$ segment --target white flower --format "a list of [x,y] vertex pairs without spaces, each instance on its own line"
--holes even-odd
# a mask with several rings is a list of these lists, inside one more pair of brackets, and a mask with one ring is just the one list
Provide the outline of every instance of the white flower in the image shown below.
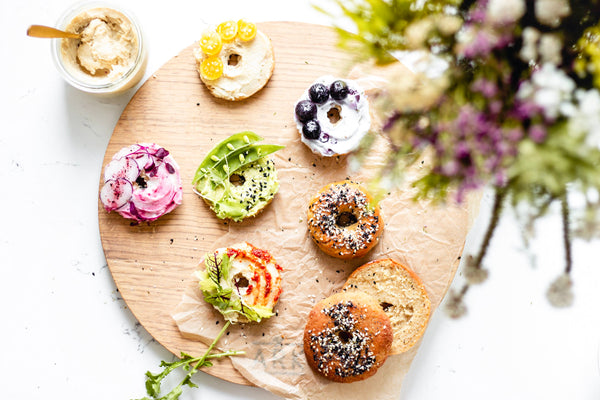
[[525,5],[524,0],[490,0],[487,5],[486,20],[494,25],[501,26],[518,21],[525,13]]
[[410,49],[418,49],[423,48],[425,44],[431,33],[435,28],[434,22],[432,18],[425,18],[414,22],[407,27],[405,35],[407,44]]
[[448,36],[455,34],[459,31],[463,24],[462,19],[456,16],[450,15],[439,15],[437,19],[437,28],[443,35]]
[[573,284],[570,275],[565,273],[561,275],[552,282],[546,293],[548,299],[551,304],[556,307],[567,307],[573,304],[574,297],[572,289]]
[[411,51],[397,51],[393,53],[394,57],[398,59],[402,63],[411,71],[416,74],[422,74],[431,79],[440,78],[448,68],[449,65],[447,61],[424,50],[413,50]]
[[569,1],[565,0],[536,0],[535,5],[535,15],[539,22],[551,27],[557,27],[563,18],[569,15],[571,11],[570,8]]
[[575,92],[576,105],[574,111],[569,120],[569,130],[575,133],[582,133],[586,135],[586,144],[595,147],[600,147],[600,94],[598,90],[592,89],[587,91],[580,89]]
[[566,116],[571,113],[568,111],[572,109],[572,98],[573,92],[576,86],[573,80],[567,76],[564,72],[551,63],[546,63],[538,70],[533,73],[530,81],[525,81],[519,88],[517,94],[517,98],[524,100],[529,100],[542,108],[546,117],[554,119],[561,115]]
[[539,52],[541,59],[541,63],[550,63],[555,65],[559,65],[562,61],[561,50],[562,52],[562,42],[559,36],[555,34],[545,34],[541,36],[539,46]]
[[522,35],[523,39],[523,44],[519,54],[519,57],[525,62],[536,61],[538,57],[537,49],[539,40],[541,35],[537,29],[530,27],[526,27],[523,31]]
[[405,36],[408,48],[413,49],[419,49],[424,47],[434,32],[438,32],[444,36],[450,36],[455,34],[461,28],[463,23],[462,19],[456,16],[448,15],[431,15],[431,16],[424,18],[410,24],[406,29]]

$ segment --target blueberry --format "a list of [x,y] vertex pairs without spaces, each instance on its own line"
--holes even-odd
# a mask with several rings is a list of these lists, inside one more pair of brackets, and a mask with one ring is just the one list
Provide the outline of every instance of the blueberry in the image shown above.
[[308,120],[304,125],[302,129],[303,134],[305,138],[312,140],[318,139],[320,135],[321,131],[321,129],[318,121],[314,120]]
[[349,93],[349,89],[347,85],[344,81],[340,80],[335,80],[331,85],[329,91],[332,98],[336,100],[342,100],[347,97],[348,93]]
[[329,97],[329,92],[328,88],[324,85],[320,83],[316,83],[309,88],[309,97],[314,103],[321,104],[327,101]]
[[316,117],[317,109],[315,104],[309,100],[302,100],[296,104],[295,111],[297,117],[299,121],[304,123],[313,119]]

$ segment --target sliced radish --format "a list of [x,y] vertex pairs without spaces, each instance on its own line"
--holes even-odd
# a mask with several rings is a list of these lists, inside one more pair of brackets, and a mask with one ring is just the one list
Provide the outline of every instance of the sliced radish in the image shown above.
[[131,182],[123,178],[114,179],[108,180],[102,188],[100,192],[100,199],[107,211],[112,211],[121,207],[131,199],[133,192],[133,186]]
[[113,159],[110,163],[106,165],[104,172],[104,181],[106,182],[111,179],[124,178],[131,182],[136,180],[140,173],[140,169],[137,163],[130,158],[126,157],[125,158]]
[[129,156],[130,158],[135,160],[136,164],[137,163],[140,170],[141,171],[145,170],[149,167],[154,163],[152,156],[146,151],[140,151],[133,153]]
[[126,157],[138,151],[142,148],[139,144],[134,144],[123,148],[113,156],[113,159],[118,159]]

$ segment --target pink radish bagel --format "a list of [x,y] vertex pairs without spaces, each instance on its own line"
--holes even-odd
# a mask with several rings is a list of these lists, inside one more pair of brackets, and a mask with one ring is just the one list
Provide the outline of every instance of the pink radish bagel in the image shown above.
[[100,199],[107,212],[116,211],[125,218],[137,221],[153,221],[176,208],[182,201],[182,186],[179,171],[179,167],[167,150],[155,144],[135,144],[118,151],[104,169],[104,185],[100,191]]

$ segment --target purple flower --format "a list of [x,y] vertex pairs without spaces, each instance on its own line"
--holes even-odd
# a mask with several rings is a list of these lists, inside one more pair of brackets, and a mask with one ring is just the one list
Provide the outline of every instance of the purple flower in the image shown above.
[[468,17],[468,20],[475,23],[483,23],[485,20],[486,16],[486,12],[484,8],[477,8],[470,13]]
[[520,101],[515,105],[513,115],[516,119],[523,120],[529,119],[536,115],[539,115],[541,111],[540,107],[534,103],[530,101]]
[[495,42],[494,38],[488,33],[484,31],[480,30],[476,34],[472,42],[465,45],[462,51],[464,57],[473,59],[474,58],[488,56],[492,49],[494,48]]
[[547,132],[544,126],[537,124],[532,126],[531,126],[529,130],[529,137],[536,143],[542,143],[545,139],[547,135]]
[[442,175],[449,176],[455,176],[459,171],[460,167],[458,163],[454,160],[450,160],[443,165],[442,166],[440,171]]
[[469,147],[467,143],[463,142],[460,142],[456,144],[455,149],[455,158],[463,164],[468,165],[471,163],[471,152]]
[[475,91],[480,93],[487,98],[495,97],[498,93],[498,89],[495,83],[487,79],[483,78],[479,78],[471,84],[471,90]]
[[500,187],[505,187],[508,182],[508,178],[506,172],[502,168],[495,173],[494,180],[494,182],[495,186]]
[[467,21],[480,24],[484,23],[486,19],[486,13],[488,2],[488,0],[478,0],[472,9],[466,17]]
[[509,141],[514,142],[518,142],[523,136],[523,131],[519,126],[515,128],[508,129],[505,133],[505,136]]
[[508,46],[514,43],[515,39],[515,37],[511,34],[506,33],[497,38],[495,45],[495,48],[499,48],[500,49]]

